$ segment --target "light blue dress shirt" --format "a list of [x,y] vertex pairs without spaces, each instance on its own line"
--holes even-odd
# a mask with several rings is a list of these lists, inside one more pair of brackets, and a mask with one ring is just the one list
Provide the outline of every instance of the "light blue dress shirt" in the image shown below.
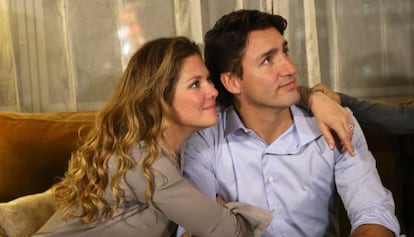
[[337,190],[346,208],[353,230],[361,224],[368,223],[381,224],[399,235],[400,229],[399,224],[394,212],[394,203],[392,195],[382,184],[376,168],[375,161],[368,147],[360,127],[356,121],[352,143],[356,152],[356,157],[350,157],[348,153],[342,154],[336,149],[331,150],[322,136],[313,118],[296,106],[290,107],[295,123],[272,143],[268,144],[253,131],[245,127],[232,106],[219,113],[219,121],[216,126],[197,132],[187,141],[185,150],[184,175],[190,178],[196,187],[213,199],[218,195],[227,202],[234,201],[246,202],[270,210],[273,214],[272,222],[264,236],[268,237],[287,236],[307,236],[311,237],[326,236],[334,236],[338,233],[335,227],[336,209],[336,192]]

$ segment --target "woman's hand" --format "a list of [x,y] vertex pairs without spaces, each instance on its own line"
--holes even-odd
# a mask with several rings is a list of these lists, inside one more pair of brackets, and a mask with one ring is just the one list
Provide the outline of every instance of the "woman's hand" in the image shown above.
[[342,104],[341,99],[338,93],[337,93],[324,85],[319,83],[320,84],[315,85],[312,89],[315,91],[321,91],[328,96],[337,103],[341,105]]
[[[355,156],[355,152],[352,143],[352,138],[354,125],[354,121],[350,113],[334,100],[332,99],[321,90],[316,89],[310,96],[308,101],[308,105],[315,117],[318,126],[322,134],[332,150],[336,145],[340,147],[338,148],[343,152],[347,151],[351,156]],[[337,139],[333,138],[337,136],[340,139],[339,144],[336,143]]]
[[225,204],[225,201],[219,196],[216,196],[216,202],[222,206],[226,205]]

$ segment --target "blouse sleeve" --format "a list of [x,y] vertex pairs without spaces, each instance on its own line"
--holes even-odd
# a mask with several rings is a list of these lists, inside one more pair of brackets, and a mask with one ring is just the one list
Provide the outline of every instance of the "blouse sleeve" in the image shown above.
[[[261,236],[269,225],[272,217],[269,211],[244,203],[232,202],[234,203],[228,203],[223,207],[200,192],[187,180],[181,174],[178,168],[172,161],[165,157],[160,157],[153,165],[155,172],[155,190],[153,198],[154,203],[160,212],[170,220],[181,226],[187,231],[196,236]],[[142,187],[135,189],[135,196],[143,196],[143,177],[142,173],[134,172],[129,172],[126,178],[129,185],[139,185]]]
[[339,93],[341,99],[342,105],[350,108],[360,124],[371,127],[379,129],[395,134],[408,134],[414,132],[414,105],[401,105],[393,104],[377,103],[359,99],[343,94]]

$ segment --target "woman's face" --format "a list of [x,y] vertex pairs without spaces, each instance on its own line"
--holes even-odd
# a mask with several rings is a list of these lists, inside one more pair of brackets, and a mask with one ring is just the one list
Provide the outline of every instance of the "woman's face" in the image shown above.
[[217,121],[216,100],[218,93],[209,79],[209,73],[202,59],[199,55],[195,54],[185,58],[178,76],[178,80],[176,84],[172,104],[172,122],[182,127],[187,130],[192,130],[194,131],[214,125]]

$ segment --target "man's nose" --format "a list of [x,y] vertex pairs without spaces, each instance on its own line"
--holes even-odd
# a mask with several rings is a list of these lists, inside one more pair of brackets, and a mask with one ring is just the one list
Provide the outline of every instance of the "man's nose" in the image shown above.
[[285,56],[281,62],[281,74],[284,75],[292,75],[296,74],[296,68],[293,62],[290,58],[286,56],[286,58]]

